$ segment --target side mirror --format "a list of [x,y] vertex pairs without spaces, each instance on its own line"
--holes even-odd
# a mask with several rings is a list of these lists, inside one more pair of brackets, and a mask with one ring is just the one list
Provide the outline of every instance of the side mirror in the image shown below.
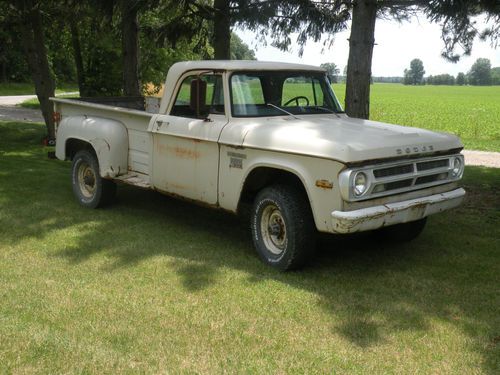
[[195,111],[197,118],[204,118],[208,113],[208,108],[206,105],[206,101],[207,85],[206,81],[200,79],[196,79],[191,81],[190,88],[190,109]]

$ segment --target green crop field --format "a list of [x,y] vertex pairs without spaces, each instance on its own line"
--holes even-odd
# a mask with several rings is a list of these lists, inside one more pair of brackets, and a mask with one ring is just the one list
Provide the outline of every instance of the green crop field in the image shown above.
[[155,373],[220,374],[496,374],[500,373],[500,303],[498,290],[500,234],[500,169],[466,167],[464,184],[468,193],[466,202],[456,210],[431,217],[422,235],[412,243],[398,245],[376,241],[370,236],[324,238],[311,265],[300,272],[280,273],[260,263],[253,249],[247,223],[228,214],[182,202],[148,191],[119,186],[116,204],[106,209],[93,210],[80,207],[71,194],[70,163],[48,159],[40,141],[45,131],[42,124],[0,121],[0,366],[0,374],[118,374]]
[[[382,84],[378,83],[372,85],[371,92],[370,119],[379,121],[423,128],[455,134],[459,136],[467,149],[472,149],[494,151],[500,151],[500,86],[407,86],[400,84]],[[340,101],[344,104],[345,85],[335,84],[334,89]]]

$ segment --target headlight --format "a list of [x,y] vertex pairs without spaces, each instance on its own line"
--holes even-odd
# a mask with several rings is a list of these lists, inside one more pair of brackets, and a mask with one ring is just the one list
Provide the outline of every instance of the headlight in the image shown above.
[[354,177],[353,182],[353,191],[354,195],[358,197],[362,195],[366,192],[368,185],[368,180],[366,174],[363,172],[357,172]]
[[457,157],[456,156],[453,160],[453,167],[451,173],[453,178],[456,178],[460,176],[463,170],[463,163],[461,158]]

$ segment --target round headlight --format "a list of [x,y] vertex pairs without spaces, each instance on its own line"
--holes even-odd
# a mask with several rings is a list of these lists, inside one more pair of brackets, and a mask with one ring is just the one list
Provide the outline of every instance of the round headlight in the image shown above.
[[463,166],[462,160],[460,158],[456,157],[453,160],[453,167],[451,172],[452,176],[453,177],[457,177],[461,174]]
[[359,196],[363,195],[366,191],[368,186],[368,180],[366,174],[363,172],[358,172],[354,177],[353,191],[355,196]]

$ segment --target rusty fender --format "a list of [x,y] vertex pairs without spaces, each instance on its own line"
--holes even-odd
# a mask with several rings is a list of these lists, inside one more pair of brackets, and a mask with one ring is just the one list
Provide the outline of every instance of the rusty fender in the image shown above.
[[56,149],[56,155],[60,160],[64,160],[68,158],[66,147],[67,142],[72,139],[76,139],[90,144],[95,151],[100,167],[100,175],[105,178],[113,178],[125,173],[128,168],[128,133],[124,124],[118,121],[99,117],[80,115],[82,116],[69,116],[62,120],[58,127]]
[[465,195],[465,189],[459,188],[454,190],[447,192],[409,200],[381,205],[350,211],[333,211],[331,215],[334,233],[351,233],[372,230],[387,226],[414,221],[436,213],[451,209],[460,205]]

